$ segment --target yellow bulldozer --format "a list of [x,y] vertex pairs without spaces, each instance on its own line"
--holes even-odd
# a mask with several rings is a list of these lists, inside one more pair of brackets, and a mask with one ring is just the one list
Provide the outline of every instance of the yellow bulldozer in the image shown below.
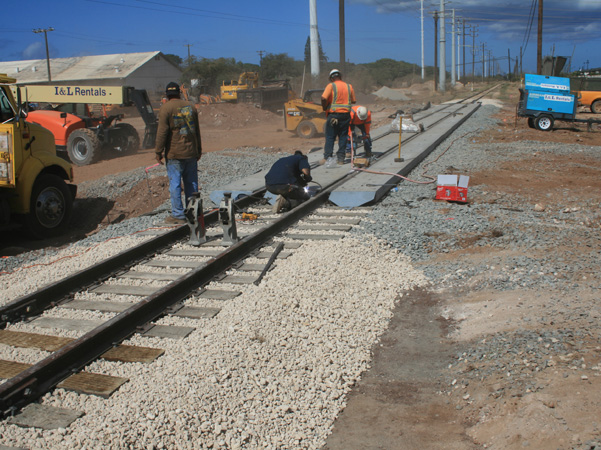
[[284,114],[285,122],[287,131],[294,132],[300,137],[307,139],[313,138],[317,134],[324,134],[326,121],[326,114],[323,110],[321,104],[321,95],[324,89],[314,89],[312,90],[307,90],[302,98],[297,98],[289,100],[285,105]]
[[220,89],[221,100],[228,102],[237,102],[237,94],[240,90],[257,88],[259,85],[259,74],[256,72],[243,72],[237,81],[235,80],[224,81]]

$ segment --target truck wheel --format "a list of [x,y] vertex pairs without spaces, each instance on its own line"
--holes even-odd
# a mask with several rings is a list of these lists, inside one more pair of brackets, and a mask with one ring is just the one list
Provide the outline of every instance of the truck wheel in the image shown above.
[[528,126],[531,128],[535,128],[534,119],[530,117],[530,118],[527,119]]
[[118,138],[119,140],[114,147],[119,147],[121,152],[124,154],[130,154],[134,153],[139,149],[140,145],[140,139],[137,130],[132,125],[125,123],[120,123],[115,125],[116,128],[119,129]]
[[100,141],[94,132],[89,129],[84,128],[73,131],[70,135],[67,141],[67,149],[68,155],[72,163],[78,166],[88,165],[94,162],[99,158],[100,150]]
[[64,226],[70,218],[73,204],[73,199],[67,185],[61,177],[51,174],[44,174],[39,176],[34,184],[30,202],[30,212],[26,217],[26,225],[32,235],[37,238],[41,239],[55,236],[65,231]]
[[534,119],[535,128],[541,131],[548,131],[552,130],[554,124],[554,120],[552,116],[544,115],[540,115],[542,116],[539,116]]
[[297,135],[302,138],[309,139],[314,137],[317,132],[315,125],[310,121],[306,120],[301,122],[300,122],[298,126],[297,127]]
[[597,114],[601,114],[601,100],[595,100],[591,105],[591,112]]

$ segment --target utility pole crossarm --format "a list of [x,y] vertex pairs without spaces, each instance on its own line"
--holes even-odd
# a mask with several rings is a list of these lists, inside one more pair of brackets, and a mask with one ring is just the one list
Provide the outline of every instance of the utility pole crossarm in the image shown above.
[[53,26],[45,29],[33,29],[32,31],[37,34],[42,33],[44,33],[46,51],[47,69],[48,77],[48,81],[51,82],[52,81],[51,76],[50,66],[49,53],[48,43],[47,36],[47,32],[54,31],[54,30]]

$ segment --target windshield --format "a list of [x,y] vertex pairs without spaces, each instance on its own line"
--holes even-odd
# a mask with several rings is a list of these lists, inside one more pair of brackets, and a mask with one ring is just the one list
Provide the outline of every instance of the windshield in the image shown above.
[[9,121],[14,118],[16,114],[10,101],[6,93],[7,86],[0,86],[0,123],[5,123]]

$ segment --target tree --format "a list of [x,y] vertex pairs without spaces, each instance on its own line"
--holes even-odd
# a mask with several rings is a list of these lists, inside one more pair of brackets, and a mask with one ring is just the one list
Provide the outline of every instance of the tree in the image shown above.
[[177,67],[181,67],[181,65],[183,62],[182,58],[177,55],[173,54],[164,54],[165,59],[169,61],[173,64],[177,66]]
[[286,79],[297,76],[302,75],[302,62],[299,66],[299,62],[290,57],[286,53],[276,54],[268,53],[262,60],[262,65],[261,69],[263,80]]
[[[310,68],[311,62],[311,47],[310,36],[309,36],[305,45],[304,60],[306,66]],[[328,58],[323,51],[320,36],[318,31],[318,41],[319,61],[320,67],[328,62]]]
[[225,58],[211,59],[203,58],[199,60],[192,56],[190,63],[184,70],[182,77],[184,83],[190,84],[190,80],[195,79],[199,80],[200,84],[208,87],[208,91],[218,94],[219,88],[225,80],[237,80],[242,72],[249,71],[258,72],[259,68],[256,64],[251,64],[238,62],[233,58]]

